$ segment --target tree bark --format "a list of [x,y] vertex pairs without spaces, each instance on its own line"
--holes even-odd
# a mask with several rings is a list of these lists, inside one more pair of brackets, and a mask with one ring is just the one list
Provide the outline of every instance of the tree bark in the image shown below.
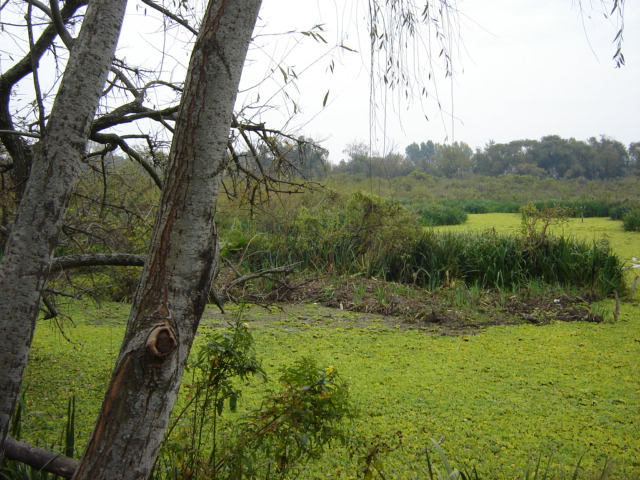
[[257,0],[210,0],[192,54],[170,154],[166,180],[149,254],[134,302],[120,353],[95,427],[74,479],[146,479],[152,469],[175,401],[186,362],[209,292],[216,261],[217,237],[214,216],[221,177],[225,164],[225,152],[240,76],[261,2]]
[[107,2],[91,1],[79,36],[75,42],[43,137],[37,146],[29,177],[11,233],[8,239],[0,266],[0,335],[4,340],[0,355],[0,460],[4,454],[4,445],[27,360],[45,283],[48,276],[53,250],[57,244],[62,223],[85,148],[91,125],[104,86],[120,32],[127,0],[112,0]]

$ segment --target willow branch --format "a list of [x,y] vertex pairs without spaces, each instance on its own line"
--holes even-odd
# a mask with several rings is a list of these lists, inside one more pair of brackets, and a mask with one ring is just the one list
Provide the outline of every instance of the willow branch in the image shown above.
[[185,20],[179,17],[160,5],[155,2],[151,0],[140,0],[145,4],[173,20],[184,27],[194,35],[198,36],[198,31],[194,28]]

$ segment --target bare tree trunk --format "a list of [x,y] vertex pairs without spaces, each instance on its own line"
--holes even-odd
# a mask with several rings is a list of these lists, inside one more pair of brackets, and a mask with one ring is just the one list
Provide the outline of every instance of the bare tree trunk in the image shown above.
[[217,239],[214,216],[221,177],[225,164],[225,152],[240,75],[262,0],[210,0],[192,55],[170,155],[166,181],[149,254],[136,295],[121,349],[95,428],[74,479],[146,479],[154,464],[177,394],[185,365],[207,298],[216,261]]
[[0,336],[3,340],[3,346],[0,350],[0,460],[4,455],[4,445],[31,344],[44,287],[49,272],[52,255],[58,240],[63,218],[67,208],[81,159],[84,153],[91,124],[104,86],[120,32],[127,0],[111,0],[107,2],[91,1],[80,33],[70,54],[70,58],[43,137],[37,146],[29,178],[0,266]]

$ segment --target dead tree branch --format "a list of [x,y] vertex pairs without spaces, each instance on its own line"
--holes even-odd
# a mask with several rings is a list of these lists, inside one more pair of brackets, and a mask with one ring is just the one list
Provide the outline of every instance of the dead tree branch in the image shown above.
[[79,461],[62,455],[58,453],[52,452],[15,440],[8,436],[5,443],[6,447],[5,456],[9,459],[29,465],[40,470],[52,473],[67,478],[71,478],[79,465]]
[[61,257],[53,259],[51,267],[51,273],[53,273],[71,268],[87,267],[92,266],[143,266],[146,258],[146,255],[124,254],[80,254]]

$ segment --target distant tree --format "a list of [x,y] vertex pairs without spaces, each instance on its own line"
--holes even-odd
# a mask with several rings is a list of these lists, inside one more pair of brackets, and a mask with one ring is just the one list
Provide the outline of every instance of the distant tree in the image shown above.
[[567,140],[555,135],[544,137],[531,148],[530,154],[532,158],[532,162],[542,169],[546,171],[548,175],[554,178],[560,178],[580,176],[582,168],[580,166],[583,162],[581,157],[586,154],[584,142],[577,142],[573,139]]
[[593,179],[610,179],[623,176],[629,159],[627,151],[624,144],[610,138],[603,136],[598,139],[594,137],[590,138],[589,142],[592,152]]
[[430,166],[435,163],[436,151],[436,146],[432,140],[428,140],[427,142],[421,142],[419,145],[414,142],[405,148],[405,153],[408,160],[414,164],[416,170],[421,171],[428,171]]
[[472,168],[473,163],[471,158],[473,152],[469,145],[463,142],[455,142],[450,145],[444,145],[437,149],[435,160],[436,165],[438,169],[444,176],[449,178],[466,173],[470,173]]
[[408,174],[415,169],[414,164],[404,155],[394,152],[390,152],[384,157],[383,162],[386,174],[386,178],[393,178],[407,175]]
[[490,141],[482,151],[477,151],[473,157],[474,171],[480,175],[495,176],[506,174],[513,174],[517,172],[518,165],[524,163],[528,163],[528,151],[531,141],[514,141],[507,144],[501,144]]
[[631,173],[636,175],[640,175],[640,142],[634,142],[629,145],[628,150],[629,160],[628,164],[630,172]]
[[355,142],[346,146],[343,152],[347,157],[344,161],[344,165],[342,161],[338,170],[347,173],[354,175],[359,174],[363,174],[367,176],[371,176],[370,167],[370,149],[367,144],[360,142]]

